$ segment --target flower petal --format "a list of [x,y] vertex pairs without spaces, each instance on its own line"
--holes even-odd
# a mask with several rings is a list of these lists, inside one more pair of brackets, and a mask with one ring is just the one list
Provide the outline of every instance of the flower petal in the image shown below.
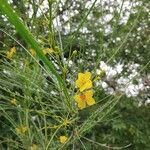
[[92,88],[92,81],[90,80],[88,81],[84,84],[81,86],[80,85],[80,90],[81,92],[85,90],[86,89]]
[[60,136],[59,138],[61,143],[64,144],[68,139],[68,137],[66,136]]
[[77,101],[77,104],[80,110],[81,109],[82,109],[86,107],[86,101],[82,100],[80,97],[80,95],[76,95],[74,96],[76,103]]
[[88,106],[89,105],[90,106],[95,104],[96,103],[94,99],[95,98],[90,97],[92,98],[88,98],[86,101]]
[[75,95],[74,98],[76,102],[80,101],[80,95]]
[[78,73],[78,79],[82,80],[80,79],[84,78],[84,73]]
[[91,90],[89,90],[85,92],[85,94],[87,98],[91,98],[93,95],[93,91]]
[[82,109],[86,107],[86,102],[87,101],[81,100],[77,102],[79,109]]
[[82,85],[81,79],[80,81],[78,78],[78,81],[77,79],[75,83],[77,87],[81,87]]
[[88,80],[90,80],[91,76],[91,73],[89,72],[85,72],[84,77]]

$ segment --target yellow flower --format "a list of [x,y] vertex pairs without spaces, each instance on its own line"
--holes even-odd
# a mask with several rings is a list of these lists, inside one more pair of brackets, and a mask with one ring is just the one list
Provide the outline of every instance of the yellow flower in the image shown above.
[[23,125],[20,126],[16,128],[16,132],[19,134],[23,134],[27,131],[27,127],[25,126],[21,126]]
[[85,90],[86,89],[88,89],[92,87],[92,81],[90,80],[91,78],[91,73],[90,72],[86,72],[84,73],[79,73],[78,75],[78,79],[76,81],[76,85],[80,90],[81,92]]
[[29,50],[32,56],[35,56],[36,54],[35,50],[31,48]]
[[66,136],[60,136],[59,138],[61,143],[64,144],[68,139],[68,137]]
[[55,51],[51,48],[47,48],[42,50],[44,54],[44,55],[53,53]]
[[67,119],[65,119],[63,123],[64,126],[69,126],[67,125],[71,124],[71,121]]
[[74,97],[76,102],[77,102],[79,109],[82,109],[86,107],[86,105],[90,106],[96,103],[95,102],[95,101],[93,97],[93,91],[92,90],[88,90],[88,91],[83,92],[79,94],[75,95],[75,97]]
[[11,59],[16,52],[16,48],[14,47],[13,47],[8,51],[6,53],[6,58]]
[[77,50],[74,50],[72,54],[72,56],[78,55],[77,54]]
[[31,147],[31,150],[38,150],[38,146],[35,144],[34,143]]
[[17,105],[17,101],[14,97],[10,102],[11,104],[16,105]]

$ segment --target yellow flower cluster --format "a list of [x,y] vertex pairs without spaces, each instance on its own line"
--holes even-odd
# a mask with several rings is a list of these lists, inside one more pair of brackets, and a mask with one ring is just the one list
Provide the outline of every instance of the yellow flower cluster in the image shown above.
[[20,126],[16,128],[16,132],[19,134],[25,134],[26,130],[27,132],[27,127],[25,126],[21,126],[23,125]]
[[55,51],[51,48],[46,48],[42,50],[44,54],[44,55],[53,53]]
[[17,105],[17,101],[14,97],[10,102],[11,104],[16,106]]
[[74,96],[76,102],[77,102],[79,109],[82,109],[86,107],[86,105],[90,106],[96,103],[95,102],[95,101],[93,97],[93,91],[91,89],[93,85],[91,79],[91,74],[90,72],[87,72],[83,73],[79,73],[78,75],[78,79],[76,81],[76,85],[79,89],[80,92]]
[[69,139],[68,138],[67,136],[60,136],[59,139],[62,144],[67,143],[65,142]]
[[[44,55],[49,54],[55,53],[53,52],[55,51],[51,48],[46,48],[42,50],[44,54]],[[36,56],[36,53],[34,49],[30,48],[29,50],[32,56]]]
[[8,51],[6,53],[6,58],[11,59],[16,52],[16,48],[14,47],[13,47]]
[[32,144],[31,149],[32,150],[39,150],[38,146],[36,144]]
[[31,48],[29,50],[32,56],[35,56],[36,54],[35,50]]

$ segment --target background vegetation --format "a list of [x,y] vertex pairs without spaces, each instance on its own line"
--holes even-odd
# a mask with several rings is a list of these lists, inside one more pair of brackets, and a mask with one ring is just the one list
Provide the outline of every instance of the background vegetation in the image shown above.
[[[150,150],[150,104],[149,92],[150,90],[149,59],[150,55],[149,44],[149,22],[150,4],[149,0],[111,0],[107,1],[103,0],[73,0],[9,0],[7,1],[18,15],[18,20],[11,11],[7,13],[5,8],[0,5],[0,86],[0,149],[33,149],[31,150],[42,149],[88,149],[90,150],[109,149]],[[88,71],[92,73],[94,96],[96,104],[79,111],[73,97],[77,91],[75,84],[78,73]],[[64,135],[68,137],[68,142],[62,144],[59,140],[60,135]],[[8,53],[15,47],[16,51],[8,58]],[[24,23],[23,27],[19,26],[19,21]],[[0,4],[4,4],[6,0],[0,0]]]

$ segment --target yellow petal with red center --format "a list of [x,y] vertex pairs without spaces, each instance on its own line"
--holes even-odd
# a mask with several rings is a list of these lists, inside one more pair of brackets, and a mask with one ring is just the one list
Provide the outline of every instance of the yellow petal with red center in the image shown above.
[[95,104],[95,100],[92,98],[93,94],[93,91],[91,90],[89,90],[85,92],[86,100],[87,105],[91,106],[91,105]]
[[82,109],[86,107],[86,100],[82,99],[81,95],[75,95],[75,98],[74,96],[76,103],[77,101],[77,104],[80,110],[81,109]]
[[79,109],[84,109],[86,106],[86,101],[82,100],[81,100],[77,102]]

